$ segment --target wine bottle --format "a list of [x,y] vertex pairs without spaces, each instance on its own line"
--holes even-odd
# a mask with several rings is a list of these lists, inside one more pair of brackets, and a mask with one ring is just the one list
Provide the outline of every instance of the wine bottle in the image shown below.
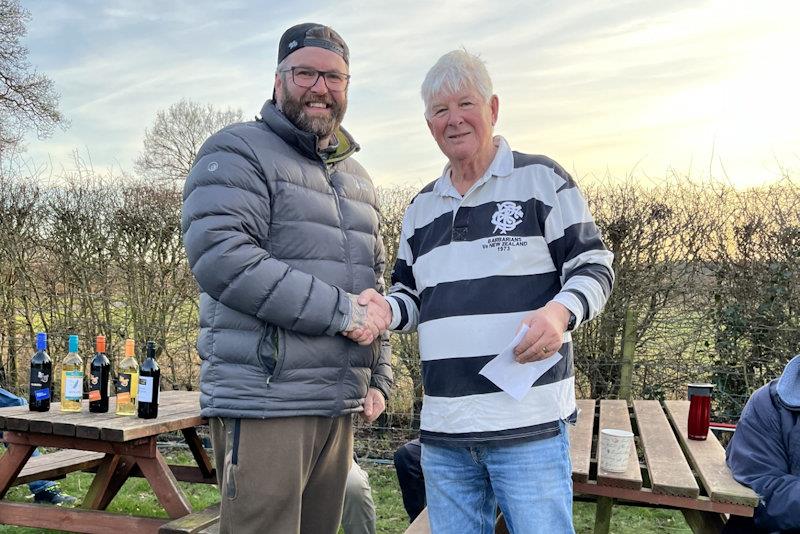
[[156,356],[156,344],[152,341],[147,341],[146,346],[146,357],[141,365],[139,377],[139,386],[137,395],[138,411],[138,417],[146,419],[156,418],[158,413],[158,404],[160,381],[160,369],[155,358]]
[[68,412],[80,412],[83,393],[83,381],[84,375],[83,371],[84,363],[78,353],[78,335],[70,335],[68,343],[68,353],[62,363],[61,386],[61,411]]
[[117,394],[116,415],[136,415],[136,398],[139,379],[138,375],[139,369],[138,363],[135,358],[135,341],[128,338],[125,342],[125,357],[120,363],[118,368],[117,385]]
[[105,336],[99,335],[96,339],[96,353],[90,364],[89,381],[89,411],[95,413],[107,413],[109,408],[109,396],[110,362],[106,354],[106,340]]
[[37,333],[36,352],[31,360],[30,367],[29,411],[46,412],[50,409],[52,385],[52,362],[46,351],[47,347],[47,333]]

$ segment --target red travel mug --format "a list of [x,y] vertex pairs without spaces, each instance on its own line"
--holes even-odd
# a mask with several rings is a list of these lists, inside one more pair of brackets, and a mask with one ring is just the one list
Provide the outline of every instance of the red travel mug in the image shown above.
[[706,440],[708,435],[710,420],[710,409],[711,397],[713,386],[712,384],[703,383],[701,384],[688,384],[688,395],[690,403],[688,419],[688,435],[689,439],[698,440]]

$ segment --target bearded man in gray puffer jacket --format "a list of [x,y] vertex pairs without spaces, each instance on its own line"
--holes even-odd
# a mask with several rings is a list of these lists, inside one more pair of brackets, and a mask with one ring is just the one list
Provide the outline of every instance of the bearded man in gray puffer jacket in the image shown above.
[[355,296],[368,288],[382,289],[384,251],[379,232],[380,217],[375,190],[365,170],[350,157],[359,147],[340,125],[347,105],[349,48],[334,30],[318,24],[302,24],[286,30],[280,42],[273,100],[267,101],[256,121],[229,126],[209,138],[200,150],[184,189],[183,231],[189,262],[201,290],[198,347],[201,358],[201,415],[210,418],[221,494],[221,532],[335,533],[339,524],[346,478],[352,457],[352,414],[358,412],[370,423],[383,411],[392,381],[389,346],[384,331],[390,318],[372,304],[361,306]]

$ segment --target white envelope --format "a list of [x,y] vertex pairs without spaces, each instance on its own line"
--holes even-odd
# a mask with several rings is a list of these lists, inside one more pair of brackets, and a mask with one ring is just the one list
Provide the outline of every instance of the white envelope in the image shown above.
[[519,332],[505,349],[482,368],[479,373],[487,378],[515,399],[520,400],[529,392],[533,383],[547,371],[561,360],[563,354],[557,353],[545,359],[522,364],[515,361],[513,351],[523,338],[528,329],[528,325],[523,325]]

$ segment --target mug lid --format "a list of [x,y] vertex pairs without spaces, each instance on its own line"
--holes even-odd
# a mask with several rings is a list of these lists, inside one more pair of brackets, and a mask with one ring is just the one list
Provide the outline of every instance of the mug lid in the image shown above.
[[693,383],[688,385],[688,392],[689,396],[693,395],[710,396],[715,385],[708,383]]

